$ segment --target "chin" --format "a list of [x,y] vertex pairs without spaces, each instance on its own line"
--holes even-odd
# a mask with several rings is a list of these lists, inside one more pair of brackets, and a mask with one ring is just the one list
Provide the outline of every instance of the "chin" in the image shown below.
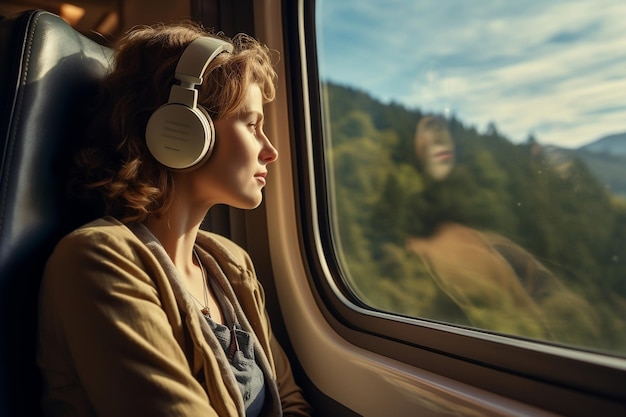
[[248,210],[255,209],[261,205],[262,201],[262,197],[257,198],[259,199],[252,199],[245,201],[241,201],[236,204],[231,204],[231,206],[239,209]]

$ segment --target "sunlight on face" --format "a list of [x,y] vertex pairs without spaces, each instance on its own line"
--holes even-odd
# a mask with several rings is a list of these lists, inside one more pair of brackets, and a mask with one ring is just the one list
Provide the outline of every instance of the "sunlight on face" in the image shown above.
[[199,184],[198,189],[204,190],[203,198],[211,204],[224,204],[243,209],[249,209],[257,207],[262,202],[262,190],[266,184],[269,165],[277,159],[278,153],[276,149],[265,134],[264,127],[263,97],[260,88],[257,84],[252,84],[244,101],[240,112],[234,115],[220,119],[215,121],[216,141],[214,151],[207,163],[200,170],[198,177]]

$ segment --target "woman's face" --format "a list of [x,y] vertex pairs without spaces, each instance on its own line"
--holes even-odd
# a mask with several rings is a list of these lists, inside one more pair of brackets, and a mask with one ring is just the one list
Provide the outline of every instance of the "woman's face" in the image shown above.
[[241,110],[238,114],[214,121],[216,140],[212,154],[207,162],[197,170],[191,173],[196,189],[200,193],[196,195],[210,206],[217,204],[224,204],[243,209],[249,209],[257,207],[262,201],[262,190],[266,183],[268,165],[277,159],[278,153],[263,131],[264,114],[263,109],[263,99],[260,87],[256,84],[251,84]]
[[422,156],[422,162],[426,173],[437,181],[443,180],[448,176],[455,164],[455,149],[453,141],[450,135],[447,131],[427,131],[423,132],[421,140],[425,140],[424,152]]

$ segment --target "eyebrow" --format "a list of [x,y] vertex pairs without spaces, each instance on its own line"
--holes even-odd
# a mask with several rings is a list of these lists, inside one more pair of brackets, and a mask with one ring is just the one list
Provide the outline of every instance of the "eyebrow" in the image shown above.
[[258,116],[256,117],[260,120],[264,120],[264,114],[261,112],[254,110],[249,111],[245,110],[240,113],[240,118],[246,118],[250,116]]

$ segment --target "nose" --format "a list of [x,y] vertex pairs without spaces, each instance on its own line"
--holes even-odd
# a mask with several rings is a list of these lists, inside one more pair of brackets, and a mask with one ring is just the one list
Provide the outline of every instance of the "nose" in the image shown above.
[[278,156],[278,151],[273,145],[263,131],[263,146],[260,153],[259,158],[267,164],[271,163],[277,160]]
[[442,133],[435,135],[435,140],[434,138],[433,142],[439,145],[449,145],[453,143],[451,136],[446,132],[442,132]]

